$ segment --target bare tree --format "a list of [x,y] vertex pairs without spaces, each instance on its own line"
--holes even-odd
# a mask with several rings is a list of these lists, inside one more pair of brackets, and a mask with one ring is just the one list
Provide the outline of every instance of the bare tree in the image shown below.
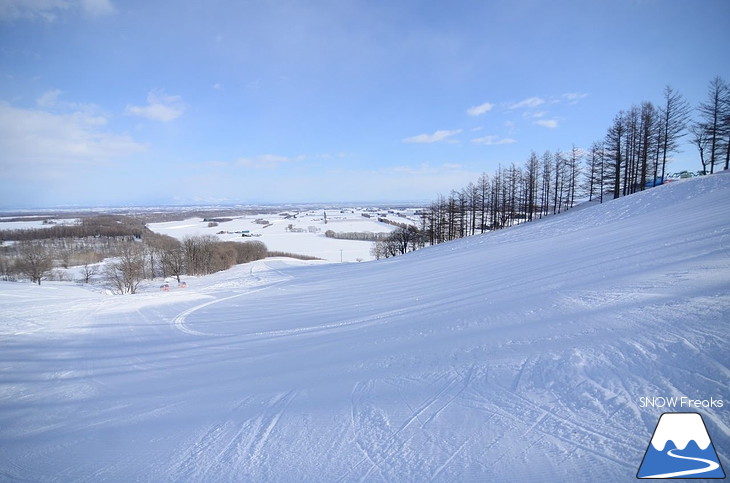
[[236,242],[219,242],[213,245],[212,250],[213,252],[211,266],[210,268],[211,272],[216,272],[226,270],[236,264],[237,256]]
[[526,189],[525,210],[528,221],[531,221],[538,210],[538,203],[537,198],[539,175],[539,159],[534,150],[531,154],[526,166],[525,175],[525,181],[527,185]]
[[705,153],[709,143],[709,133],[705,126],[701,123],[695,123],[690,126],[689,130],[691,135],[691,140],[697,149],[700,157],[700,161],[702,165],[702,173],[707,173],[707,162],[705,158]]
[[659,117],[660,127],[658,141],[659,146],[657,151],[660,155],[661,171],[660,179],[664,181],[666,173],[666,165],[669,154],[677,150],[679,145],[679,140],[685,135],[690,111],[689,103],[677,92],[670,86],[666,86],[664,90],[664,105],[660,108]]
[[31,282],[41,285],[41,281],[49,275],[53,267],[53,260],[48,250],[42,245],[38,243],[27,242],[23,242],[20,247],[20,255],[16,262],[15,270],[30,278]]
[[540,198],[541,196],[541,207],[540,218],[545,215],[548,215],[550,210],[550,196],[552,188],[552,155],[549,151],[545,151],[542,156],[542,167],[541,171],[542,177]]
[[578,177],[580,176],[581,172],[580,162],[584,154],[582,150],[573,145],[572,146],[569,157],[566,161],[568,170],[566,174],[568,181],[567,200],[566,198],[567,204],[566,209],[572,208],[575,203],[575,197],[579,182],[578,181]]
[[0,276],[4,280],[10,280],[13,273],[13,265],[10,258],[2,255],[0,255]]
[[[185,263],[181,242],[172,237],[165,235],[153,234],[155,235],[146,237],[146,244],[149,248],[148,258],[152,267],[156,264],[163,277],[170,275],[176,276],[180,283],[180,276],[184,273]],[[153,268],[153,278],[155,272]]]
[[165,271],[171,275],[176,277],[178,284],[181,280],[180,278],[185,272],[185,263],[186,259],[184,249],[180,246],[174,247],[167,250],[163,251],[161,261]]
[[479,225],[480,233],[484,233],[488,229],[489,221],[489,213],[490,191],[491,185],[489,177],[486,173],[482,173],[479,178],[477,186],[479,203]]
[[183,239],[183,248],[185,255],[185,261],[187,273],[193,275],[204,275],[213,273],[213,248],[217,240],[214,236],[207,235],[201,236],[190,236]]
[[255,239],[254,241],[248,241],[244,243],[235,243],[236,257],[236,263],[240,264],[262,259],[267,257],[268,253],[268,249],[264,243]]
[[622,110],[615,117],[612,126],[610,127],[606,136],[605,144],[607,149],[607,153],[612,162],[611,171],[613,175],[613,199],[617,198],[621,196],[621,170],[624,163],[623,154],[622,150],[623,146],[626,129],[624,120],[625,114]]
[[98,266],[86,263],[81,267],[81,274],[83,283],[87,284],[90,283],[92,277],[98,273]]
[[565,189],[565,160],[561,152],[557,151],[553,157],[553,177],[554,181],[553,202],[553,214],[556,214],[562,211],[563,196]]
[[124,294],[135,294],[138,286],[144,277],[144,253],[141,246],[136,242],[128,242],[120,247],[120,254],[117,261],[106,265],[105,274],[108,280],[119,293]]
[[388,258],[388,256],[385,245],[385,241],[377,241],[371,246],[370,253],[376,260],[380,260],[382,258]]
[[588,200],[591,201],[597,196],[602,203],[604,187],[604,151],[602,142],[594,142],[586,159],[587,167],[587,171],[585,181],[585,191],[588,195]]
[[723,79],[718,76],[713,79],[710,83],[707,101],[700,104],[699,109],[701,120],[698,126],[702,128],[706,131],[708,155],[707,163],[710,168],[710,173],[713,173],[715,165],[719,163],[724,148],[723,143],[730,130],[730,126],[728,124],[730,104],[730,87]]
[[[652,154],[655,147],[654,139],[658,127],[657,120],[657,111],[653,104],[649,102],[643,102],[641,105],[639,130],[638,135],[639,136],[637,148],[638,164],[637,169],[638,183],[634,183],[634,191],[639,190],[644,190],[647,185],[648,175],[657,171],[651,164],[656,159]],[[655,178],[652,182],[653,187],[655,183]]]
[[418,239],[418,229],[414,226],[410,226],[407,228],[399,228],[392,232],[387,239],[387,241],[393,244],[395,250],[400,254],[405,254],[415,245]]

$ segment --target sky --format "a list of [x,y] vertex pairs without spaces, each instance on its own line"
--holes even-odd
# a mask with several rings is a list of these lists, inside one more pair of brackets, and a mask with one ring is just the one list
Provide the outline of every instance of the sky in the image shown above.
[[[706,99],[709,82],[718,75],[729,82],[730,4],[727,0],[514,0],[510,1],[262,0],[0,0],[0,209],[178,204],[392,201],[430,201],[513,162],[521,166],[531,153],[586,148],[603,137],[616,113],[647,100],[661,105],[664,87],[671,84],[693,106]],[[668,169],[701,169],[696,150],[687,143]]]

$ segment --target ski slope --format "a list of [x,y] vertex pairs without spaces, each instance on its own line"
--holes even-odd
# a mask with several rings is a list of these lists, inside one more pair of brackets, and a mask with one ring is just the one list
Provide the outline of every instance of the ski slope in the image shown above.
[[700,408],[720,460],[730,462],[730,175],[723,174],[667,185],[614,201],[494,233],[431,247],[397,258],[358,264],[316,264],[284,259],[268,259],[189,281],[189,288],[119,297],[64,283],[27,284],[0,282],[0,480],[80,481],[633,481],[660,414],[672,408],[641,407],[640,397],[687,397],[694,400],[724,399],[723,408]]

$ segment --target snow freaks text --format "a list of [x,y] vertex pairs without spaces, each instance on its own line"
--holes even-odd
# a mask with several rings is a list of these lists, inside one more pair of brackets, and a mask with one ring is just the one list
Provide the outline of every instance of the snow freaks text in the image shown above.
[[721,399],[709,398],[711,399],[694,399],[683,396],[681,397],[639,397],[639,406],[642,408],[660,408],[683,409],[716,408],[722,408],[725,402]]

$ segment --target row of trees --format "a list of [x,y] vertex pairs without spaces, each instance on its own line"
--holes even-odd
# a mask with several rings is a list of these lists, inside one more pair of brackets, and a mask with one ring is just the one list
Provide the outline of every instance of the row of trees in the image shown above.
[[385,240],[388,235],[387,233],[361,232],[336,232],[332,230],[327,230],[324,235],[328,238],[344,240],[369,241],[375,242]]
[[118,293],[135,293],[140,282],[147,278],[153,278],[157,275],[164,277],[175,277],[179,283],[182,275],[205,275],[225,270],[234,265],[264,258],[269,254],[266,247],[261,241],[237,242],[220,242],[212,235],[186,237],[181,243],[174,239],[166,240],[168,247],[146,247],[141,243],[130,243],[124,246],[118,257],[110,263],[105,264],[104,275]]
[[[86,283],[100,276],[109,283],[114,290],[120,293],[135,293],[141,280],[159,277],[176,277],[179,282],[182,275],[204,275],[227,269],[234,265],[264,258],[268,255],[267,247],[259,241],[239,242],[221,242],[214,236],[190,236],[181,242],[171,237],[153,233],[134,219],[115,219],[113,224],[91,218],[76,226],[58,226],[36,230],[16,230],[5,233],[6,239],[12,238],[12,242],[0,244],[0,276],[6,280],[24,278],[39,284],[60,267],[79,266],[80,280]],[[46,230],[53,230],[57,238],[50,238]],[[108,230],[98,228],[108,226]]]
[[533,152],[521,166],[514,164],[500,168],[491,176],[485,173],[462,189],[453,191],[446,197],[440,196],[423,211],[420,238],[432,245],[466,236],[506,227],[570,209],[578,200],[601,201],[627,195],[661,184],[667,179],[667,165],[680,146],[682,138],[689,132],[699,151],[702,165],[701,173],[712,172],[723,164],[726,170],[730,161],[730,88],[722,79],[716,78],[710,84],[707,101],[699,104],[697,120],[691,121],[692,109],[686,100],[672,87],[666,86],[661,104],[643,102],[617,114],[603,138],[595,142],[587,150],[573,146],[569,151],[545,152],[541,155]]
[[141,238],[152,233],[144,224],[135,218],[118,215],[100,215],[81,219],[79,223],[71,224],[57,224],[49,218],[47,225],[42,228],[32,229],[0,230],[0,245],[5,241],[67,240],[80,240],[88,238],[119,238],[124,237]]
[[583,191],[580,178],[583,152],[574,146],[569,152],[545,152],[540,156],[533,152],[523,166],[513,164],[508,167],[500,167],[491,177],[484,172],[475,183],[470,183],[460,191],[452,191],[448,197],[440,196],[425,209],[422,215],[422,235],[429,244],[436,244],[463,237],[510,226],[571,208]]
[[393,257],[399,255],[415,250],[424,246],[423,232],[414,226],[411,225],[398,228],[392,232],[377,240],[371,249],[371,254],[377,259]]
[[[671,154],[678,149],[680,139],[685,134],[690,112],[690,106],[683,97],[668,86],[664,92],[664,103],[658,108],[652,102],[645,102],[633,106],[627,111],[621,111],[615,117],[603,141],[594,144],[592,150],[602,150],[599,155],[590,157],[589,174],[593,176],[594,186],[596,181],[605,181],[605,173],[603,178],[598,174],[602,168],[608,171],[610,182],[607,188],[614,198],[630,194],[661,183],[666,178],[666,166]],[[600,193],[607,191],[601,188]],[[604,167],[606,160],[609,164]]]
[[23,236],[20,241],[16,241],[0,244],[0,278],[7,280],[14,280],[20,278],[29,278],[32,282],[40,284],[43,279],[48,279],[53,271],[54,278],[62,278],[60,268],[66,269],[75,266],[81,267],[82,275],[82,281],[88,283],[92,277],[98,274],[98,265],[104,258],[117,257],[126,245],[141,240],[133,236],[108,236],[98,237],[50,239],[46,238],[36,239],[27,239]]

